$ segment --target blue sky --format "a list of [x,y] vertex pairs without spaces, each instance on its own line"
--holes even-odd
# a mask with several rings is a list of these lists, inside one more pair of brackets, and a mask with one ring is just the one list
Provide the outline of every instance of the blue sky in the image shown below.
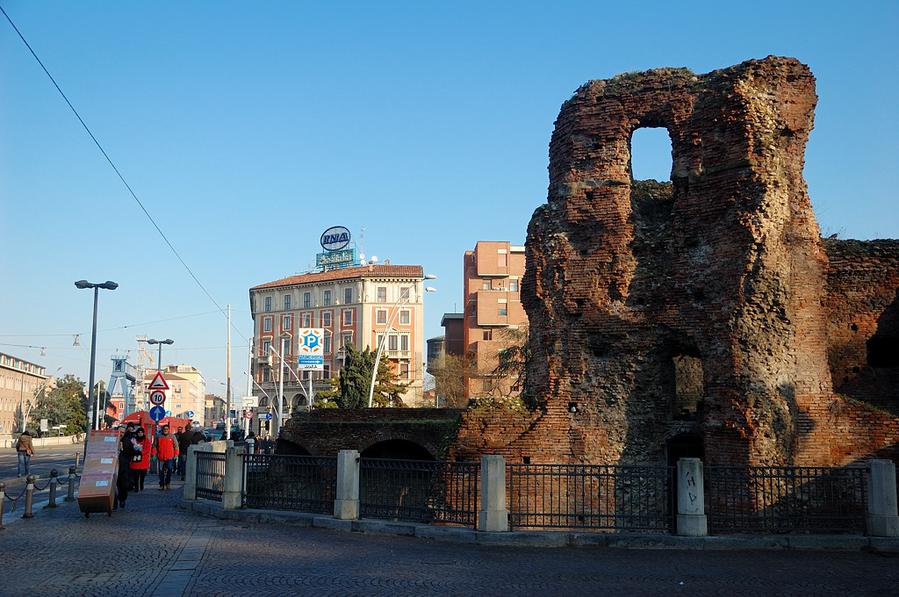
[[[817,78],[819,102],[804,171],[822,231],[862,239],[899,236],[899,210],[895,209],[899,124],[896,113],[899,4],[815,2],[696,3],[274,2],[130,3],[1,1],[187,262],[221,304],[232,303],[236,328],[249,337],[248,287],[309,269],[322,230],[337,223],[365,233],[365,252],[396,263],[419,263],[440,278],[426,304],[427,335],[438,335],[440,315],[461,306],[462,253],[480,239],[524,241],[529,216],[546,198],[547,143],[560,105],[585,80],[662,66],[685,66],[700,73],[772,54],[796,56],[811,67]],[[98,377],[108,378],[112,351],[134,349],[138,333],[176,339],[163,360],[193,363],[206,374],[210,391],[220,392],[225,366],[225,322],[162,242],[5,20],[0,25],[0,349],[87,378],[91,297],[71,284],[78,279],[118,281],[120,289],[101,297]],[[671,157],[665,138],[648,134],[634,151],[637,177],[668,178]],[[245,341],[235,332],[232,371],[237,389],[244,387]],[[73,333],[82,333],[81,347],[72,347]]]

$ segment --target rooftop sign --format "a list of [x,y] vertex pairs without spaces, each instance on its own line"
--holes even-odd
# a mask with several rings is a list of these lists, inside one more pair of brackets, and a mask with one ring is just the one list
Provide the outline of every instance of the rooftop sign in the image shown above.
[[321,237],[320,241],[321,247],[327,251],[339,251],[349,245],[351,237],[350,232],[346,227],[340,226],[335,226],[325,230]]

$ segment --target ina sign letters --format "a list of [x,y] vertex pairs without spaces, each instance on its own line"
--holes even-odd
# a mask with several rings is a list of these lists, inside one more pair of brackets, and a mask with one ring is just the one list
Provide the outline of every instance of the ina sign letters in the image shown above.
[[322,235],[320,241],[321,247],[327,251],[338,251],[348,246],[351,238],[349,230],[343,226],[334,226],[326,230]]
[[298,359],[298,369],[305,370],[323,371],[324,359],[323,355],[324,335],[324,330],[321,328],[300,328],[298,331],[299,342]]

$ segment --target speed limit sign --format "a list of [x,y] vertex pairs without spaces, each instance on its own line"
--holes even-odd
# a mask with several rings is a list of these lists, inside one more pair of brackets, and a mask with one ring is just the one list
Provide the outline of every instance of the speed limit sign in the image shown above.
[[154,405],[160,405],[164,404],[166,398],[164,392],[160,391],[154,391],[150,393],[149,398],[150,403]]

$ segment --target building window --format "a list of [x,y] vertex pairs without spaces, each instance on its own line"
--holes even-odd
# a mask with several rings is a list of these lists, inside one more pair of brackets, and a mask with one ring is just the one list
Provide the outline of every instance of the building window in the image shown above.
[[485,290],[491,290],[491,282],[488,280],[484,280],[482,283],[482,289]]
[[509,280],[509,291],[512,292],[518,292],[519,290],[519,284],[518,280]]
[[262,370],[262,383],[266,383],[270,382],[271,377],[271,373],[270,369],[266,368]]
[[264,312],[270,312],[272,309],[272,298],[270,297],[265,297],[264,300]]
[[312,301],[311,292],[305,292],[303,296],[303,304],[304,308],[310,308],[312,305]]
[[322,379],[330,379],[331,377],[331,369],[330,364],[327,363],[323,365]]
[[400,298],[405,300],[410,298],[410,288],[408,287],[402,287],[400,291]]
[[263,331],[266,332],[271,332],[272,330],[272,317],[270,316],[266,316],[263,320]]
[[344,304],[351,304],[353,301],[353,291],[352,287],[347,287],[345,288],[344,289]]
[[498,256],[498,267],[507,267],[507,254],[505,253],[499,253]]
[[266,339],[263,343],[263,350],[262,355],[263,357],[267,357],[270,353],[271,345],[271,341]]
[[291,342],[291,338],[289,337],[282,336],[280,340],[279,345],[282,349],[285,356],[292,352]]
[[321,313],[322,327],[330,327],[332,324],[332,311],[325,311]]
[[307,370],[303,370],[301,373],[301,378],[303,381],[307,381],[310,379],[311,371]]
[[342,312],[342,322],[343,326],[351,326],[353,323],[353,309],[344,309]]
[[330,306],[331,304],[331,290],[324,290],[323,293],[323,305],[326,306]]
[[323,352],[327,354],[331,354],[331,334],[325,334],[323,342]]
[[388,350],[392,351],[396,351],[398,348],[398,344],[397,335],[392,334],[388,336]]
[[403,335],[401,336],[400,337],[400,350],[406,352],[409,350],[409,336],[407,335]]
[[284,330],[291,330],[292,324],[292,315],[287,314],[289,315],[284,315],[282,318],[282,326]]
[[307,328],[312,327],[312,314],[308,312],[302,314],[302,327],[303,327]]
[[410,368],[409,363],[404,361],[399,364],[399,377],[402,379],[409,379]]
[[342,334],[342,346],[344,347],[351,346],[352,344],[352,335],[351,331],[346,333]]
[[287,294],[283,296],[283,310],[287,311],[291,309],[291,294]]
[[501,316],[507,316],[507,306],[504,304],[500,304],[498,307],[498,315]]
[[387,309],[378,309],[376,312],[376,324],[387,324]]
[[483,332],[483,340],[492,340],[492,330],[486,330],[484,331]]
[[410,325],[410,310],[401,310],[399,314],[399,323],[403,325]]
[[492,378],[484,378],[480,381],[482,381],[482,391],[487,392],[491,392],[494,386]]
[[382,303],[387,302],[387,288],[382,286],[377,288],[377,302]]

